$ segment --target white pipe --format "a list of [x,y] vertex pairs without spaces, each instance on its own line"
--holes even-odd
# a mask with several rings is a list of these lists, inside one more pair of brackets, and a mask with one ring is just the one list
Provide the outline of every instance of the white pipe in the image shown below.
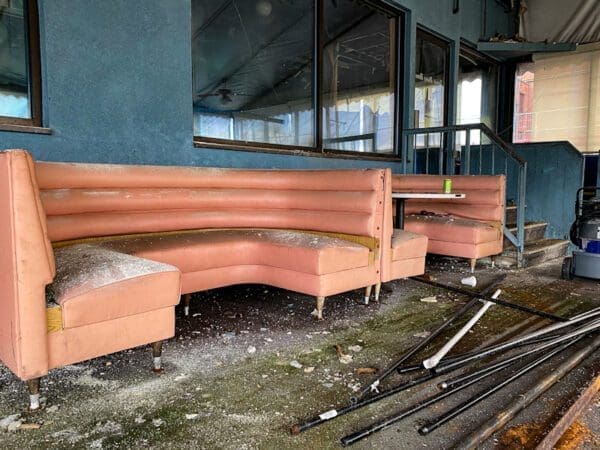
[[[427,369],[431,369],[437,366],[441,360],[476,323],[494,303],[490,301],[486,301],[482,307],[478,311],[436,354],[423,361],[423,366]],[[498,288],[492,296],[493,299],[497,299],[502,291]]]

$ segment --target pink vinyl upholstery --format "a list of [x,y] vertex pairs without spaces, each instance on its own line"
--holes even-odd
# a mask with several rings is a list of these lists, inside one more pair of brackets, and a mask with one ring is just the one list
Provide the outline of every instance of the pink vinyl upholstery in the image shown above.
[[[238,268],[238,277],[244,272],[243,283],[264,283],[264,271],[270,271],[269,284],[280,287],[291,289],[292,278],[302,276],[312,279],[293,289],[312,295],[329,295],[329,284],[321,287],[322,275],[333,274],[340,279],[350,275],[353,269],[369,270],[370,251],[367,247],[338,238],[317,235],[299,231],[290,231],[263,229],[243,229],[241,230],[205,230],[192,233],[163,235],[165,236],[129,238],[105,243],[111,248],[154,261],[161,261],[178,267],[184,275],[182,289],[182,293],[195,292],[233,284],[229,282],[222,284],[217,282],[218,277],[206,277],[205,270],[227,271],[234,267]],[[263,267],[261,274],[255,272],[255,267]]]
[[[391,234],[384,234],[383,212],[390,209],[383,191],[391,186],[390,170],[273,171],[33,162],[26,150],[0,151],[0,230],[3,242],[0,258],[0,282],[5,290],[0,301],[0,360],[24,381],[45,375],[49,369],[171,337],[174,333],[174,306],[182,293],[241,283],[265,283],[321,297],[379,283],[382,248],[391,251]],[[58,328],[53,314],[60,310]]]
[[379,278],[379,250],[365,245],[368,240],[378,246],[382,239],[384,169],[319,171],[253,170],[37,162],[36,169],[51,241],[60,242],[99,237],[112,249],[175,266],[182,272],[182,294],[238,283],[265,283],[317,296],[326,296],[376,283]]
[[0,234],[2,241],[0,256],[0,284],[2,291],[0,298],[0,360],[12,371],[22,379],[34,378],[47,373],[49,357],[47,347],[45,286],[52,281],[55,273],[54,256],[47,236],[44,212],[40,203],[32,160],[26,151],[0,152]]
[[469,258],[473,260],[487,256],[496,255],[502,252],[505,205],[505,176],[459,176],[417,175],[394,175],[393,180],[393,189],[397,192],[441,192],[444,178],[452,179],[452,191],[466,194],[465,199],[432,199],[422,200],[412,199],[406,201],[405,230],[428,236],[428,252],[450,256]]
[[428,239],[426,236],[406,231],[393,228],[393,212],[391,195],[393,179],[391,173],[389,173],[386,185],[386,195],[384,225],[384,232],[389,243],[383,252],[381,268],[381,281],[386,282],[394,280],[423,274],[425,270],[425,258],[427,251],[427,245]]
[[[162,277],[161,271],[166,272],[169,282],[159,283],[163,290],[155,295],[161,299],[148,308],[132,308],[129,315],[111,313],[131,300],[129,290],[114,291],[109,296],[107,286],[99,285],[93,270],[87,273],[88,278],[70,278],[85,264],[79,263],[73,265],[63,284],[72,287],[71,295],[60,289],[61,281],[54,285],[61,292],[56,300],[63,304],[67,314],[59,318],[68,322],[59,324],[61,331],[49,332],[49,315],[54,308],[47,308],[46,286],[52,283],[57,272],[54,253],[47,231],[45,213],[40,199],[34,164],[29,154],[23,150],[0,152],[0,234],[2,241],[0,256],[0,281],[3,291],[0,301],[0,360],[21,379],[28,380],[44,376],[51,368],[174,336],[174,305],[179,299],[180,272],[173,268],[153,267],[156,277]],[[110,276],[115,280],[131,278],[131,266],[117,264],[110,268]],[[153,315],[153,327],[136,328],[140,315]],[[90,326],[97,328],[100,322],[105,333],[97,336],[86,335],[81,329]],[[57,273],[60,280],[64,269],[62,261]],[[73,340],[65,338],[66,334],[79,337]],[[95,303],[94,308],[87,311],[90,303]],[[119,315],[118,321],[110,320]],[[70,355],[68,349],[74,350]]]
[[423,274],[425,271],[425,258],[427,251],[428,238],[424,235],[413,233],[403,230],[394,230],[391,246],[392,250],[392,259],[390,264],[388,270],[383,272],[382,281],[389,281]]
[[47,301],[53,302],[60,306],[62,311],[62,329],[74,328],[175,306],[179,302],[180,282],[180,271],[175,267],[88,244],[79,244],[56,249],[55,254],[57,269],[56,277],[48,290]]

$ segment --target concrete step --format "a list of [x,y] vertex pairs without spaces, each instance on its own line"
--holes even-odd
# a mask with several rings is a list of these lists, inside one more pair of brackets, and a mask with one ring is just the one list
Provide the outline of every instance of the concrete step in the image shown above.
[[[523,259],[524,267],[528,267],[540,264],[547,261],[558,258],[565,258],[569,244],[568,240],[548,239],[542,239],[537,241],[526,244]],[[495,264],[501,267],[514,268],[517,266],[517,253],[515,247],[511,245],[506,247],[503,253],[495,258]]]
[[[544,239],[546,229],[548,224],[544,222],[530,222],[525,224],[525,243],[532,243]],[[517,231],[516,225],[512,225],[507,227],[516,237]],[[507,248],[513,245],[509,241],[505,236],[504,241],[504,248]]]
[[516,205],[507,205],[506,208],[506,214],[505,223],[509,226],[516,223],[517,219],[517,209]]

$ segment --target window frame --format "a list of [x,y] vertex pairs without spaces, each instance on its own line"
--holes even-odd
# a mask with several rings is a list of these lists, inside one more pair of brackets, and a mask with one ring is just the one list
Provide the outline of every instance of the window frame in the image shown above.
[[291,154],[318,157],[327,157],[331,156],[352,159],[363,159],[397,161],[401,159],[401,150],[399,146],[401,141],[402,107],[404,96],[404,44],[404,32],[406,25],[406,15],[402,9],[391,6],[383,0],[366,0],[362,3],[378,12],[390,15],[395,22],[394,50],[395,62],[390,67],[395,77],[393,81],[394,87],[394,122],[393,151],[389,153],[367,152],[361,152],[346,150],[327,149],[323,144],[323,78],[324,20],[324,0],[314,0],[313,18],[314,30],[312,55],[313,61],[312,98],[314,110],[313,121],[315,144],[311,146],[276,144],[251,141],[233,140],[200,136],[193,133],[193,143],[196,148],[214,148],[228,150],[252,151],[267,153]]
[[[418,23],[416,32],[414,49],[416,49],[416,41],[420,38],[440,47],[444,49],[445,55],[444,82],[444,98],[443,127],[448,126],[449,112],[450,87],[451,55],[451,42],[422,26]],[[413,80],[417,73],[412,73]],[[416,129],[418,124],[413,124]],[[415,105],[413,103],[413,110]]]
[[459,56],[459,66],[457,74],[457,80],[460,73],[460,57],[464,55],[469,58],[490,65],[495,66],[496,70],[496,81],[495,92],[496,98],[495,111],[495,117],[494,132],[497,132],[498,126],[500,95],[500,77],[501,61],[498,60],[488,55],[477,50],[474,46],[464,39],[461,39],[459,45],[458,58]]
[[28,53],[28,66],[29,82],[28,87],[31,112],[31,118],[20,118],[0,115],[0,130],[17,131],[35,131],[28,128],[42,129],[42,103],[41,80],[40,46],[39,31],[39,21],[37,0],[24,0],[25,8],[24,15],[27,14],[27,30],[26,34]]

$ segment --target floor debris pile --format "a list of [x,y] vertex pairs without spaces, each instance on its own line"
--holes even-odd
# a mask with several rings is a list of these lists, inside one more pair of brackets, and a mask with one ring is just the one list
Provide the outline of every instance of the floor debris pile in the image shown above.
[[[538,367],[545,364],[557,355],[568,351],[568,359],[552,371],[537,384],[535,388],[524,393],[514,403],[467,436],[460,444],[460,448],[476,448],[486,439],[509,422],[515,415],[557,382],[600,346],[600,307],[576,315],[568,319],[530,307],[500,300],[501,289],[496,288],[505,279],[503,275],[479,293],[470,292],[426,278],[417,280],[461,294],[469,295],[472,299],[436,329],[423,335],[423,340],[411,348],[366,386],[345,406],[323,412],[314,417],[291,428],[291,434],[295,435],[421,384],[430,382],[437,383],[440,392],[423,399],[357,431],[341,438],[341,445],[349,446],[443,400],[464,389],[486,383],[491,379],[492,383],[443,413],[420,425],[418,432],[422,435],[427,435]],[[555,323],[535,329],[509,340],[444,359],[448,353],[477,322],[491,305],[495,304],[522,311],[550,320]],[[418,364],[409,366],[404,364],[416,356],[432,341],[443,334],[449,326],[467,313],[480,301],[484,304],[459,331],[453,336],[433,355]],[[381,383],[396,373],[404,375],[417,372],[417,376],[383,389]],[[582,342],[584,346],[576,351],[573,347]],[[438,379],[446,374],[452,374],[443,380]],[[496,292],[490,298],[489,293],[495,288]],[[475,286],[476,282],[469,280],[470,285]]]
[[[362,290],[331,298],[325,322],[311,319],[312,299],[282,290],[248,285],[210,291],[193,297],[189,317],[177,310],[177,336],[165,344],[163,375],[151,372],[151,348],[140,347],[50,372],[41,387],[42,410],[34,415],[26,412],[24,385],[0,365],[0,419],[16,415],[11,431],[0,430],[0,439],[6,448],[149,448],[296,449],[317,448],[326,450],[340,448],[340,438],[437,394],[439,382],[477,370],[497,360],[511,357],[531,347],[518,347],[469,363],[455,371],[412,387],[298,435],[290,435],[289,428],[304,418],[342,406],[384,372],[398,358],[427,337],[470,300],[464,296],[408,279],[388,284],[379,303],[362,304]],[[587,337],[431,433],[422,436],[417,429],[497,382],[504,371],[490,376],[356,443],[353,448],[411,449],[420,448],[453,448],[500,410],[504,410],[574,353],[589,344]],[[560,279],[560,264],[554,263],[522,271],[478,269],[476,291],[492,283],[501,274],[506,274],[500,298],[567,318],[600,306],[600,284]],[[600,352],[594,353],[479,446],[484,450],[502,448],[505,431],[532,423],[542,431],[528,438],[533,448],[600,369]],[[438,364],[440,368],[452,360],[548,326],[550,320],[505,307],[493,306]],[[402,366],[402,375],[396,372],[380,384],[380,392],[428,374],[420,364],[445,344],[482,305],[477,300],[474,307]],[[427,262],[437,282],[464,287],[459,280],[470,275],[467,265],[447,258]],[[600,413],[597,421],[584,421],[591,443],[600,428]],[[343,365],[335,347],[353,360]],[[420,302],[420,298],[436,296],[436,303]],[[528,361],[513,364],[515,371]],[[292,360],[303,366],[299,369],[291,365]]]

